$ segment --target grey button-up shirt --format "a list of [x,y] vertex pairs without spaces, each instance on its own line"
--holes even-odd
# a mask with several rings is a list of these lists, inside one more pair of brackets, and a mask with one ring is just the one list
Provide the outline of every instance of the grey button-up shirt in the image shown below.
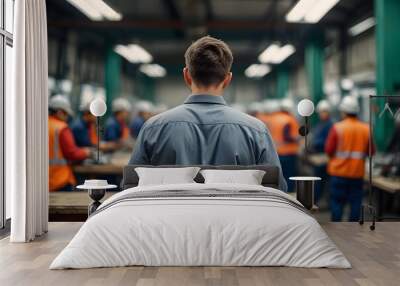
[[[271,164],[281,168],[275,147],[269,132],[264,124],[257,119],[227,106],[222,96],[204,95],[191,95],[185,100],[184,104],[151,118],[144,124],[137,139],[136,145],[129,164],[166,165],[252,165]],[[286,191],[286,183],[281,172],[280,189]]]

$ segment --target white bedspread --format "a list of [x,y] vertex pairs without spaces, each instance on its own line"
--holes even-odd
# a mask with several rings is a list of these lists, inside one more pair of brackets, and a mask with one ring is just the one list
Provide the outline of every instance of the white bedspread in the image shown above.
[[265,200],[261,198],[209,197],[156,198],[132,200],[123,200],[117,203],[112,203],[120,198],[134,192],[176,190],[203,191],[261,190],[287,199],[299,204],[296,200],[281,191],[260,186],[221,184],[181,184],[174,185],[138,187],[126,190],[111,197],[99,207],[104,209],[88,219],[68,245],[51,264],[49,269],[105,267],[136,265],[155,266],[203,266],[207,265],[222,266],[283,266],[349,268],[350,264],[313,217],[292,205],[273,200]]

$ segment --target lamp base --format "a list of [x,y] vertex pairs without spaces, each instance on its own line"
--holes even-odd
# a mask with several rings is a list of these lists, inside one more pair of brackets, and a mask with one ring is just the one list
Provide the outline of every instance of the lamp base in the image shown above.
[[106,192],[106,190],[104,189],[89,189],[88,192],[90,198],[94,200],[89,206],[88,209],[88,216],[89,216],[97,210],[97,209],[101,204],[100,200],[103,198]]

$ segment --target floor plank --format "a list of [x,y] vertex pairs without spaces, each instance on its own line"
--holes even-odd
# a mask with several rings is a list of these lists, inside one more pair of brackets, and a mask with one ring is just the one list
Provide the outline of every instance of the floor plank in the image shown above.
[[299,285],[313,286],[318,285],[375,285],[398,285],[398,275],[400,271],[400,222],[386,222],[378,223],[375,231],[370,231],[368,225],[360,226],[356,223],[329,223],[322,225],[331,238],[345,254],[352,264],[353,268],[348,270],[336,269],[315,269],[280,267],[128,267],[76,270],[65,270],[49,271],[48,267],[57,254],[63,249],[83,223],[58,223],[50,223],[49,233],[29,244],[9,243],[8,238],[0,240],[0,285],[4,286],[29,285],[86,285],[125,285],[148,286],[178,286],[182,285],[207,286],[223,285],[234,286]]

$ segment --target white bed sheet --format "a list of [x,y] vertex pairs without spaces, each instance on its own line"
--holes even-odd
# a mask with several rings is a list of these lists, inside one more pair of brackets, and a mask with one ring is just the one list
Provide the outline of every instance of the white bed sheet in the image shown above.
[[[125,201],[110,206],[87,220],[65,249],[61,252],[51,264],[50,269],[108,267],[135,265],[156,266],[276,266],[350,268],[350,264],[313,217],[290,205],[261,199],[231,198],[187,198],[153,199]],[[123,191],[106,200],[99,208],[103,208],[120,197],[133,192],[173,190],[203,190],[211,189],[224,191],[241,190],[261,190],[284,197],[299,204],[294,198],[278,190],[261,186],[230,184],[194,184],[136,187]]]

